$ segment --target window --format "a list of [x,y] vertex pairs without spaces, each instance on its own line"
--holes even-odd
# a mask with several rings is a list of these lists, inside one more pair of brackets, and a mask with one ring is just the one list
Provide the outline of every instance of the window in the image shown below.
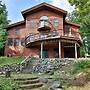
[[7,43],[8,46],[12,46],[16,45],[16,46],[20,45],[21,41],[20,39],[10,38],[8,38]]
[[24,46],[25,46],[25,38],[22,38],[21,41],[21,45]]
[[40,19],[40,27],[48,26],[49,22],[48,23],[49,19],[48,16],[42,16]]
[[16,28],[15,33],[16,34],[20,34],[20,28]]
[[32,29],[37,27],[37,22],[38,24],[37,19],[32,19],[29,21],[27,21],[27,28],[32,28]]
[[19,46],[20,44],[20,40],[18,39],[14,39],[14,45]]
[[8,46],[13,46],[13,41],[15,41],[11,38],[8,38],[7,43]]
[[58,18],[54,18],[54,21],[53,22],[55,27],[58,27],[59,26],[59,22]]

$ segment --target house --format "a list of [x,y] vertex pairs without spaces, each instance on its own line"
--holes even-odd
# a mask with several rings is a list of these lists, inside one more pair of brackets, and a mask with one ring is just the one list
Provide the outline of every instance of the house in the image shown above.
[[69,22],[65,20],[67,13],[66,11],[51,5],[46,3],[42,3],[38,5],[26,10],[22,11],[22,16],[23,14],[24,21],[22,21],[9,25],[7,29],[8,33],[7,39],[5,47],[5,52],[4,52],[6,56],[10,56],[21,55],[26,56],[30,55],[35,57],[46,58],[76,58],[80,57],[80,47],[82,44],[82,40],[79,32],[78,31],[78,30],[80,27],[81,26],[75,23]]

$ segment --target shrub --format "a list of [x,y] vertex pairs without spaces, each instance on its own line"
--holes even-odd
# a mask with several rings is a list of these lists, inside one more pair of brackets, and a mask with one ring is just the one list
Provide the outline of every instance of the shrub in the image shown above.
[[73,66],[72,73],[74,74],[79,72],[85,69],[90,68],[90,61],[88,60],[84,61],[86,60],[82,60],[82,61],[75,62]]

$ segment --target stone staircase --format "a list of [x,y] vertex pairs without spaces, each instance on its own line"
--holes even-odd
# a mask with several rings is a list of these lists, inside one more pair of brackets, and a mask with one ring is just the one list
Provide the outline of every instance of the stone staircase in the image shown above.
[[40,89],[43,85],[43,83],[39,81],[38,77],[35,77],[31,78],[20,78],[14,79],[15,81],[19,86],[18,90],[40,90]]

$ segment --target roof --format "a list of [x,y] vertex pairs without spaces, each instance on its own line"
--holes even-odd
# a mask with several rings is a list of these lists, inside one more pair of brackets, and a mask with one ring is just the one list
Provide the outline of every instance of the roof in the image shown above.
[[67,21],[65,21],[66,24],[73,25],[77,27],[80,27],[80,25],[76,23]]
[[45,3],[42,3],[33,7],[26,10],[22,11],[22,15],[25,17],[26,14],[31,14],[37,12],[41,10],[48,10],[56,13],[56,12],[64,14],[66,17],[67,11],[64,10],[54,6],[50,4],[43,2]]
[[12,28],[13,27],[21,25],[25,23],[25,21],[20,21],[9,25],[7,28],[8,29]]

